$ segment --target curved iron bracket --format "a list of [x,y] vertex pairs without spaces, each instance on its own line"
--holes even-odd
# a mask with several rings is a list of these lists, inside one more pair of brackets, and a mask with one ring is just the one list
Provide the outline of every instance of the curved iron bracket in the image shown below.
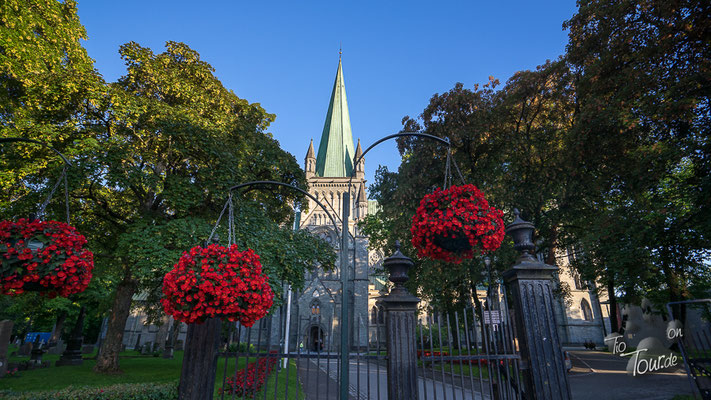
[[442,138],[432,135],[422,133],[414,132],[403,132],[387,136],[380,139],[371,145],[363,152],[359,158],[355,159],[352,177],[355,172],[355,167],[368,152],[373,148],[379,144],[389,139],[408,136],[425,137],[446,144],[449,148],[450,142],[448,138]]
[[247,183],[239,184],[234,186],[229,189],[230,192],[251,186],[267,186],[269,185],[286,187],[297,191],[307,196],[326,212],[334,226],[336,232],[338,235],[338,226],[335,219],[325,206],[312,195],[306,191],[293,185],[281,182],[273,181],[252,181]]
[[24,138],[11,137],[9,138],[0,138],[0,143],[21,142],[25,142],[38,144],[43,146],[51,150],[57,154],[64,162],[68,167],[74,167],[71,163],[62,153],[50,146],[43,142],[37,140]]

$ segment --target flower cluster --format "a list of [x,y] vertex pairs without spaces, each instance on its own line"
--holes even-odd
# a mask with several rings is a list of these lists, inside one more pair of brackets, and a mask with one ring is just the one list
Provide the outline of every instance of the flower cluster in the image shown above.
[[15,295],[28,291],[38,291],[50,297],[67,296],[84,291],[90,282],[94,265],[92,252],[84,248],[88,240],[73,227],[63,222],[20,219],[16,222],[5,220],[0,222],[0,289],[4,294]]
[[252,326],[256,321],[265,316],[272,305],[274,295],[268,283],[268,277],[263,273],[259,257],[252,250],[238,251],[237,246],[233,245],[228,248],[215,244],[211,244],[207,247],[195,247],[183,254],[172,270],[165,275],[163,282],[163,296],[161,303],[166,313],[185,323],[201,323],[210,318],[214,317],[236,321],[247,327]]
[[432,352],[433,351],[425,351],[417,350],[417,358],[428,357],[429,357],[449,356],[449,353],[445,351],[443,352],[436,351]]
[[416,213],[413,217],[411,230],[413,246],[418,250],[418,256],[442,260],[448,262],[459,263],[463,260],[473,258],[475,248],[482,253],[495,250],[499,247],[504,236],[503,213],[494,207],[490,207],[480,190],[473,185],[453,186],[444,190],[437,188],[434,193],[426,195],[421,201]]
[[267,358],[261,358],[254,362],[248,363],[247,367],[238,371],[235,377],[228,377],[225,381],[225,386],[219,390],[220,394],[233,394],[240,398],[244,397],[253,398],[261,389],[264,385],[268,376],[272,371],[277,362],[276,358],[271,357]]

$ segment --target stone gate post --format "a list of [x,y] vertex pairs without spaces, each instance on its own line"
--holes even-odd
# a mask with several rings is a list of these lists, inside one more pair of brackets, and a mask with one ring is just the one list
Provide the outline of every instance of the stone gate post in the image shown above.
[[408,279],[407,272],[414,262],[399,251],[400,244],[396,241],[396,252],[384,260],[384,265],[389,271],[389,279],[395,285],[388,295],[384,296],[381,301],[386,312],[386,343],[388,356],[387,361],[388,399],[393,400],[409,400],[418,398],[416,339],[416,310],[420,299],[412,295],[403,285]]
[[513,237],[515,249],[521,253],[514,266],[503,274],[504,280],[511,295],[519,344],[526,399],[570,400],[571,396],[562,347],[558,336],[554,310],[555,299],[552,290],[554,286],[553,275],[559,268],[538,261],[533,255],[535,248],[532,238],[534,225],[519,218],[519,210],[514,210],[515,219],[506,229],[506,233]]

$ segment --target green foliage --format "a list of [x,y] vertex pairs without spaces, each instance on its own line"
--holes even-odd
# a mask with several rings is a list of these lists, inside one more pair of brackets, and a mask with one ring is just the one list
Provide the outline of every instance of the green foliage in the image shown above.
[[[711,146],[710,136],[711,42],[701,39],[706,29],[707,2],[662,3],[645,0],[629,0],[613,3],[590,0],[579,2],[579,11],[564,25],[571,30],[566,56],[530,71],[516,72],[501,89],[492,77],[485,86],[468,89],[459,84],[446,93],[434,95],[418,119],[403,118],[404,131],[417,130],[451,140],[453,156],[467,181],[481,188],[491,203],[509,213],[516,206],[537,227],[536,242],[547,263],[555,265],[558,252],[575,246],[580,254],[573,265],[585,280],[594,281],[631,301],[641,296],[655,297],[659,303],[704,295],[711,285],[707,264],[711,226]],[[398,144],[403,161],[396,174],[380,168],[370,192],[382,204],[382,211],[364,222],[363,230],[374,236],[373,244],[381,248],[391,245],[395,238],[402,239],[405,252],[415,253],[409,246],[409,224],[419,199],[444,182],[445,149],[433,142],[416,138],[400,138]],[[448,305],[485,279],[481,263],[440,266],[424,259],[416,264],[410,284],[424,297]],[[511,265],[514,253],[506,241],[494,259],[493,275]],[[565,298],[566,287],[560,287],[559,294]]]
[[251,353],[256,353],[256,349],[255,349],[254,345],[242,342],[238,342],[240,343],[234,343],[229,345],[228,348],[228,352]]
[[[75,1],[37,0],[7,0],[0,4],[0,70],[0,137],[25,137],[49,142],[66,154],[72,155],[81,149],[88,137],[76,133],[82,126],[87,105],[95,99],[101,87],[101,79],[80,41],[87,39],[86,31],[79,21]],[[0,148],[0,208],[5,208],[10,202],[31,194],[37,185],[46,185],[47,181],[35,176],[39,173],[48,176],[56,176],[57,157],[48,150],[36,145],[24,144],[2,144]]]
[[646,296],[656,299],[657,304],[705,295],[711,286],[711,279],[705,262],[711,249],[708,239],[711,227],[710,196],[711,149],[709,116],[711,85],[708,75],[711,70],[711,42],[701,39],[708,28],[708,1],[672,3],[643,0],[626,0],[612,4],[594,1],[579,1],[579,10],[564,26],[570,29],[567,59],[576,74],[576,88],[578,100],[575,150],[592,146],[606,150],[590,153],[580,171],[582,179],[599,191],[598,196],[589,197],[583,212],[574,219],[571,239],[582,243],[588,254],[579,264],[582,273],[614,285],[618,294],[631,301]]
[[48,391],[27,392],[20,394],[14,394],[10,391],[5,393],[0,392],[5,399],[12,400],[126,400],[173,400],[177,398],[177,383],[164,384],[148,383],[136,383],[134,384],[121,384],[113,385],[101,388],[93,387],[69,387],[64,389]]

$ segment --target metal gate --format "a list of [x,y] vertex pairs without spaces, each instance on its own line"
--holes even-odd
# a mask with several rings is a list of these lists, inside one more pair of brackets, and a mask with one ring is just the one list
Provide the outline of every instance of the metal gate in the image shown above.
[[522,399],[519,364],[520,356],[518,352],[515,328],[503,285],[496,285],[480,302],[478,307],[473,305],[463,310],[450,312],[439,312],[435,310],[422,314],[419,318],[417,337],[418,355],[419,399]]
[[[219,388],[218,399],[338,399],[342,389],[341,374],[341,352],[334,334],[339,329],[333,317],[323,317],[316,307],[308,319],[298,317],[299,311],[297,306],[291,315],[297,320],[292,322],[287,336],[288,299],[284,299],[283,306],[251,327],[247,328],[233,322],[223,332],[223,344],[219,354],[217,380]],[[354,346],[349,349],[349,382],[346,391],[351,399],[387,399],[387,379],[384,367],[386,359],[385,343],[381,335],[380,324],[359,319],[352,329],[355,336],[360,337],[362,332],[369,332],[369,339],[364,346]]]
[[[504,285],[494,285],[485,296],[464,309],[448,312],[432,309],[421,303],[417,318],[415,337],[417,341],[417,389],[419,399],[522,399],[522,395],[516,334]],[[217,378],[219,399],[338,399],[342,389],[340,351],[334,338],[338,322],[320,315],[320,310],[314,308],[310,318],[293,321],[287,341],[286,326],[288,300],[284,299],[284,305],[267,317],[248,328],[232,323],[223,329],[223,342],[219,355]],[[366,346],[354,346],[349,349],[349,380],[347,390],[349,399],[388,399],[388,384],[386,364],[388,359],[387,343],[400,338],[385,338],[385,323],[382,308],[378,307],[368,321],[359,318],[352,331],[358,337],[361,332],[369,332]]]

